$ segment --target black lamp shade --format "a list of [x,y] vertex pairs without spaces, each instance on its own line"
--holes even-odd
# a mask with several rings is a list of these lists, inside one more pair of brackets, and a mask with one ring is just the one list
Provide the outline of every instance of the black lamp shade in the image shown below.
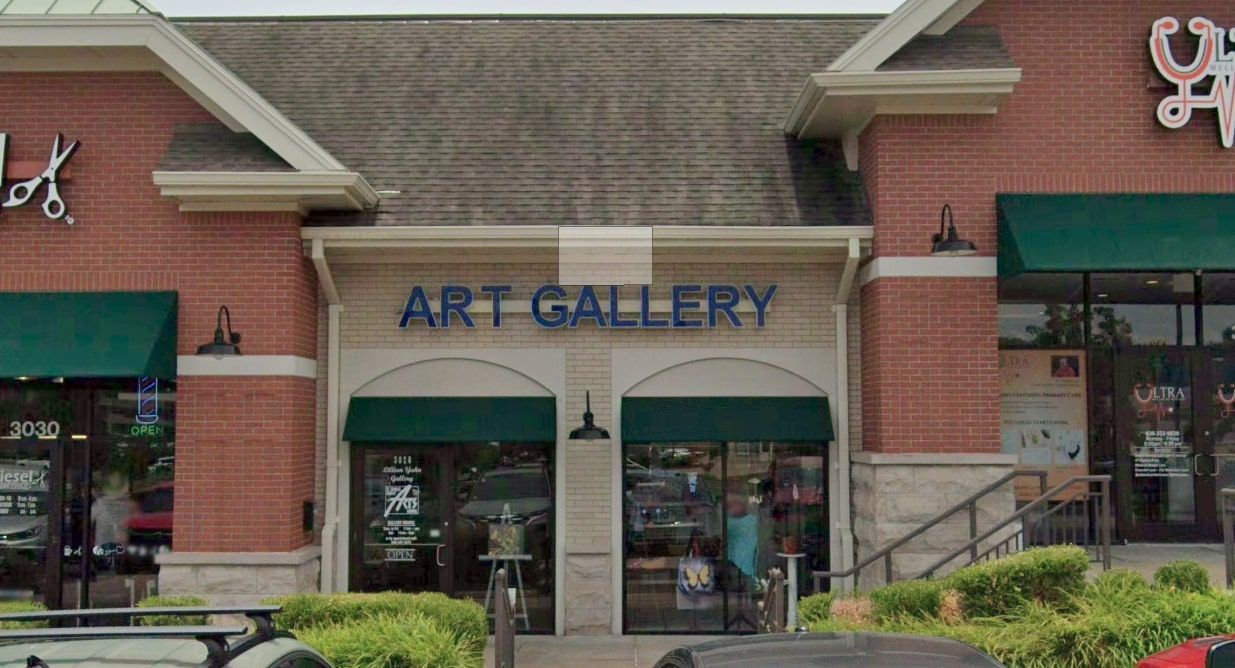
[[940,231],[932,236],[932,256],[946,257],[963,256],[969,256],[977,253],[976,244],[960,237],[952,215],[950,205],[945,204],[941,213],[940,224]]
[[[217,358],[240,355],[241,353],[238,345],[241,338],[240,334],[232,331],[230,320],[230,312],[225,305],[220,307],[217,316],[216,328],[212,342],[200,345],[197,350],[198,355],[213,356]],[[227,331],[226,336],[223,329],[224,316],[226,316],[227,324]]]
[[590,409],[590,390],[586,395],[586,407],[583,416],[584,424],[580,427],[575,429],[570,432],[569,439],[574,440],[585,440],[590,441],[600,439],[610,439],[609,433],[605,428],[597,427],[594,423],[594,416]]

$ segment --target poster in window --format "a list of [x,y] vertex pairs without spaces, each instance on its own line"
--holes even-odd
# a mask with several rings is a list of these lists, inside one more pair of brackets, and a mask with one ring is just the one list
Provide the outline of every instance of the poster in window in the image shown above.
[[[1088,425],[1086,359],[1084,350],[1000,350],[1002,453],[1016,455],[1022,468],[1045,469],[1048,473],[1048,486],[1054,486],[1071,477],[1088,474]],[[1021,500],[1037,497],[1039,491],[1034,481],[1018,481],[1017,494]]]

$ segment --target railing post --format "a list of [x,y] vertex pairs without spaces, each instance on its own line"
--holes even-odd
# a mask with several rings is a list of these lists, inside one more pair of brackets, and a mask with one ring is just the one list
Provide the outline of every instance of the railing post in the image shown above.
[[496,668],[515,668],[515,617],[510,599],[506,569],[502,568],[497,571],[494,578],[495,598],[494,664]]
[[1111,542],[1112,528],[1110,504],[1110,478],[1106,477],[1100,481],[1100,489],[1102,509],[1101,520],[1101,538],[1103,554],[1103,566],[1104,570],[1110,570],[1111,566]]
[[[970,541],[976,540],[978,530],[977,513],[977,504],[976,500],[969,504],[969,535]],[[975,542],[971,547],[970,553],[971,561],[976,561],[978,557],[978,546]]]
[[1231,588],[1235,574],[1235,519],[1232,515],[1230,507],[1230,493],[1235,490],[1225,489],[1220,491],[1222,516],[1225,564],[1225,579],[1227,589]]
[[893,580],[893,571],[892,552],[887,552],[884,559],[885,563],[885,585],[892,584]]
[[785,577],[779,568],[769,569],[768,587],[763,601],[759,603],[759,633],[783,633],[786,629],[786,617],[785,604],[782,600],[785,588]]

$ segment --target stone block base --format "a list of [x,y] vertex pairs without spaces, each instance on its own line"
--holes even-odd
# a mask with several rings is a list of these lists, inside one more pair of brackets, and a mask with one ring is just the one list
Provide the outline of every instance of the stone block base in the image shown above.
[[[1014,456],[987,454],[898,454],[854,453],[852,459],[852,501],[855,539],[858,561],[918,528],[923,524],[1013,470],[1017,460]],[[913,578],[970,540],[969,512],[961,511],[948,520],[930,529],[895,552],[892,571],[894,581]],[[1015,511],[1014,486],[1010,483],[987,496],[977,505],[977,527],[979,534]],[[884,560],[878,560],[859,573],[858,588],[867,589],[884,584],[886,579]],[[992,538],[991,544],[1016,532],[1019,527],[1012,527]],[[941,575],[962,564],[954,562],[936,573]]]
[[252,605],[272,596],[319,591],[320,557],[321,549],[317,546],[307,546],[291,553],[212,553],[200,552],[163,554],[158,557],[160,568],[158,583],[160,595],[190,595],[203,597],[212,605]]
[[610,635],[613,588],[610,554],[586,554],[575,553],[566,555],[565,589],[565,634],[570,635]]

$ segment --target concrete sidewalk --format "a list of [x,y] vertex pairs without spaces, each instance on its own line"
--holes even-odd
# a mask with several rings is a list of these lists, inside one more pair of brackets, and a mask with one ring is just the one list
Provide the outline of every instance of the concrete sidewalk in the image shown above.
[[[1135,543],[1133,544],[1112,546],[1112,568],[1129,568],[1142,574],[1148,579],[1152,579],[1154,571],[1165,563],[1177,560],[1188,560],[1200,563],[1208,571],[1212,585],[1221,587],[1225,586],[1225,564],[1222,544],[1150,543]],[[1097,573],[1102,572],[1097,566]]]
[[[651,668],[669,650],[684,644],[716,639],[724,636],[580,636],[568,637],[546,636],[516,636],[516,668],[556,668],[566,666],[578,666],[582,668]],[[485,653],[486,668],[493,668],[493,645],[491,637]]]

